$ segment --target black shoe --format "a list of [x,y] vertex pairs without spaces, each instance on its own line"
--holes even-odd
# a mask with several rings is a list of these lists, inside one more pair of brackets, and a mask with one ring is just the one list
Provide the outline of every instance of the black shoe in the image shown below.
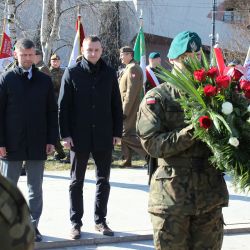
[[35,228],[35,242],[41,242],[43,238],[41,234],[37,228]]
[[71,240],[72,239],[80,239],[81,237],[81,227],[80,225],[76,225],[72,227],[70,233]]
[[95,226],[95,230],[98,231],[104,235],[109,236],[114,236],[114,232],[107,226],[106,222],[101,222],[103,223],[97,224]]
[[68,158],[60,160],[60,163],[69,164],[70,164],[70,160],[71,159]]
[[60,161],[61,160],[65,158],[66,156],[66,154],[57,154],[54,156],[54,160]]

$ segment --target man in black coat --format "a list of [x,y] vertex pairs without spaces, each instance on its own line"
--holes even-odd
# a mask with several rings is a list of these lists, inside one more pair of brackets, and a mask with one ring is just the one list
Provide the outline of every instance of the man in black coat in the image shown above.
[[115,70],[111,68],[101,59],[102,51],[102,46],[99,38],[95,36],[91,36],[84,39],[82,49],[83,55],[83,59],[75,65],[66,70],[63,77],[60,91],[59,102],[59,123],[61,136],[65,142],[65,146],[71,149],[71,182],[69,191],[70,195],[70,219],[72,224],[71,235],[71,239],[77,239],[81,237],[81,231],[83,211],[83,184],[88,161],[91,152],[96,165],[96,189],[95,210],[94,219],[96,224],[95,229],[105,235],[113,236],[114,232],[106,225],[107,206],[110,190],[109,179],[113,145],[119,143],[122,135],[122,107],[118,84]]
[[31,219],[36,231],[36,241],[41,241],[42,237],[37,228],[42,211],[42,186],[44,166],[47,155],[53,152],[55,143],[58,135],[57,108],[53,87],[50,77],[41,72],[32,65],[34,61],[35,53],[34,43],[27,39],[21,39],[16,43],[14,54],[18,61],[18,66],[2,74],[0,78],[0,148],[1,170],[2,174],[16,184],[20,176],[23,161],[26,161],[26,166],[29,195],[28,199],[31,215]]

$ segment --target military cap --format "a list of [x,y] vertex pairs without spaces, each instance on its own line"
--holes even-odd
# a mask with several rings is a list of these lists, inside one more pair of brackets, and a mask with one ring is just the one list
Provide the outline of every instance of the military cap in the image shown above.
[[127,52],[131,53],[134,52],[132,48],[128,46],[123,46],[125,47],[120,48],[120,53]]
[[42,51],[41,50],[36,48],[35,50],[35,54],[38,55],[43,55]]
[[201,40],[197,33],[189,31],[186,31],[179,33],[173,40],[170,46],[170,48],[167,56],[168,56],[169,59],[175,59],[186,52],[195,52],[199,51],[202,45]]
[[53,54],[50,59],[51,60],[60,60],[60,58],[57,54]]
[[158,58],[160,57],[160,53],[158,52],[152,52],[149,54],[149,58],[153,59]]

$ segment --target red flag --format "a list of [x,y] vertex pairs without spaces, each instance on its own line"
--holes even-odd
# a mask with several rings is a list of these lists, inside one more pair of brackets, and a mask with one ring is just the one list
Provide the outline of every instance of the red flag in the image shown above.
[[81,48],[84,37],[85,37],[83,29],[83,26],[81,22],[81,17],[79,14],[76,23],[76,35],[74,41],[73,47],[70,58],[68,66],[72,66],[75,63],[78,56],[81,55]]
[[217,47],[215,48],[214,49],[215,57],[216,59],[218,68],[220,75],[224,75],[223,74],[225,68],[225,64],[223,54],[221,48]]
[[12,52],[12,44],[9,29],[8,24],[5,23],[7,22],[4,22],[4,26],[1,43],[0,50],[0,71],[3,71],[4,68],[13,61]]
[[82,23],[81,22],[81,17],[79,14],[76,22],[76,31],[79,32],[80,36],[80,47],[82,44],[83,40],[85,37],[85,36]]

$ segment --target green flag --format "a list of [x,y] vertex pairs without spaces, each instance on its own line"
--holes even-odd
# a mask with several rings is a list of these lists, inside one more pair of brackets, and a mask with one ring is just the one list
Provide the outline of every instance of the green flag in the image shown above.
[[135,42],[134,49],[134,58],[139,64],[140,62],[140,67],[142,68],[143,72],[143,83],[145,83],[146,79],[146,56],[145,43],[145,39],[142,27],[141,26]]

